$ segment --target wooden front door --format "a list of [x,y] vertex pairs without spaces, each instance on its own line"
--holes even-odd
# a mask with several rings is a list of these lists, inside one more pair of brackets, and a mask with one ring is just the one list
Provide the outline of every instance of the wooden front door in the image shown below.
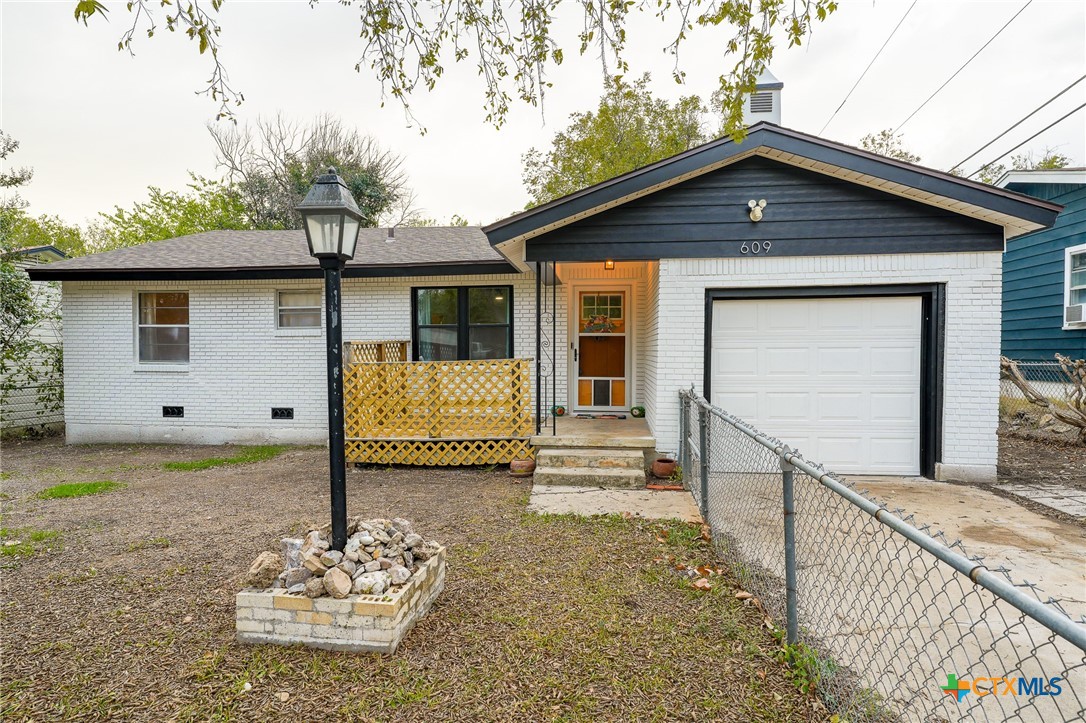
[[576,374],[575,397],[575,409],[589,411],[619,411],[629,407],[628,390],[629,358],[628,293],[624,290],[604,289],[600,290],[578,290],[576,301],[578,312],[574,353]]

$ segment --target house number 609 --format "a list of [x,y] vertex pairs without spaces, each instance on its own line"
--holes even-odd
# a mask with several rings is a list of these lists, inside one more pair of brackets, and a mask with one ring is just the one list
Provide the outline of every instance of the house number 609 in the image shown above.
[[744,242],[740,249],[742,254],[752,254],[769,253],[772,246],[771,241],[761,242],[755,241],[749,245]]

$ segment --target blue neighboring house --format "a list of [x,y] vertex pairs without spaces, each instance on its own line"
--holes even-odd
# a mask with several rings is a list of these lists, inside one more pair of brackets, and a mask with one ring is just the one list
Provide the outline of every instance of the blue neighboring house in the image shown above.
[[1051,170],[1011,171],[1003,175],[995,185],[1063,205],[1063,210],[1052,227],[1008,240],[1003,258],[1002,354],[1012,359],[1052,361],[1056,352],[1078,359],[1086,358],[1086,168]]

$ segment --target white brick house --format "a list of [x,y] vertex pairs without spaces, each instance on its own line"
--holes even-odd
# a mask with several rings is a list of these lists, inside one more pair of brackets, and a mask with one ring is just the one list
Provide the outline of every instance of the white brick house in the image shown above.
[[[677,449],[678,390],[692,385],[719,404],[843,473],[900,474],[947,478],[991,478],[996,462],[1001,255],[1005,239],[1052,224],[1059,206],[762,123],[752,127],[743,144],[722,139],[480,229],[400,229],[388,240],[380,229],[365,230],[343,284],[344,339],[410,339],[412,359],[533,357],[541,350],[538,407],[543,417],[556,402],[574,413],[623,415],[642,405],[659,451]],[[326,426],[318,270],[299,232],[215,232],[54,264],[35,275],[63,281],[68,441],[322,442]],[[291,408],[293,419],[272,419],[270,409]],[[184,418],[162,417],[166,407],[184,407]],[[762,201],[761,218],[754,221],[748,201]]]

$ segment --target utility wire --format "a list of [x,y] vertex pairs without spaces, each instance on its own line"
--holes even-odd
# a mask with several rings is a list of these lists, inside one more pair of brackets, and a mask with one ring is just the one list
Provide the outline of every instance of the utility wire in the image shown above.
[[1086,103],[1083,103],[1043,129],[1020,143],[1008,151],[997,157],[987,164],[970,174],[965,178],[970,178],[980,173],[994,164],[1000,159],[1020,148],[1024,145],[1069,117],[1080,110],[1086,107]]
[[822,135],[826,129],[842,108],[880,55],[915,6],[918,0],[914,0],[902,17],[854,84],[838,107],[820,130],[818,135]]
[[1030,5],[1032,4],[1033,0],[1028,0],[1018,12],[1013,16],[977,51],[960,67],[934,92],[900,124],[894,129],[893,133],[897,133],[903,127],[964,69],[990,44]]
[[1076,85],[1086,79],[1086,75],[1083,75],[1057,94],[991,140],[983,146],[969,155],[950,168],[960,168],[969,160],[989,147],[1001,138],[1019,126],[1024,122],[1063,95]]

